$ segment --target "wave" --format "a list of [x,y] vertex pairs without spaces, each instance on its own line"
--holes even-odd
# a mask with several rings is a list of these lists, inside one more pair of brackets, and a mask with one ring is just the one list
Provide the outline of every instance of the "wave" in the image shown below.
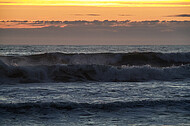
[[125,102],[117,101],[119,102],[103,103],[84,103],[66,102],[47,102],[43,103],[39,102],[21,103],[0,103],[0,110],[6,110],[11,112],[15,112],[15,111],[19,112],[19,111],[23,113],[31,110],[32,111],[39,111],[51,109],[62,110],[70,110],[79,109],[77,110],[84,109],[90,109],[107,110],[111,111],[114,110],[118,110],[124,108],[131,108],[150,107],[157,107],[161,106],[172,107],[178,108],[177,107],[185,109],[189,111],[190,111],[189,107],[190,105],[190,100],[158,100],[152,101],[148,100],[145,100],[141,101],[137,101]]
[[178,66],[166,67],[151,67],[150,65],[140,66],[116,66],[94,65],[53,65],[49,66],[45,65],[31,66],[13,66],[7,65],[2,62],[0,62],[0,82],[1,84],[10,82],[10,83],[14,82],[20,83],[51,82],[72,82],[79,81],[84,82],[88,81],[107,82],[126,82],[149,81],[153,80],[168,81],[180,80],[185,79],[189,79],[190,77],[190,64]]
[[34,55],[24,56],[0,56],[0,60],[1,60],[8,65],[26,66],[33,65],[48,65],[65,64],[72,65],[81,64],[90,65],[94,64],[99,65],[109,65],[116,66],[127,65],[131,66],[135,65],[139,66],[140,65],[149,65],[157,67],[166,67],[176,65],[176,66],[184,64],[189,64],[190,62],[190,53],[166,53],[146,52],[135,52],[131,53],[104,53],[84,54],[85,53],[77,54],[53,53],[38,54]]

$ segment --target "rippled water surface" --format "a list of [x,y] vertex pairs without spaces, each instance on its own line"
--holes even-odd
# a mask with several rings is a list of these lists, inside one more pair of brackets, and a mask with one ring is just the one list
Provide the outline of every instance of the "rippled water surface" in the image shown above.
[[190,46],[22,46],[0,45],[0,125],[30,125],[59,126],[66,125],[64,126],[111,125],[115,126],[136,125],[154,125],[158,126],[169,125],[190,125]]
[[41,125],[109,125],[123,125],[127,124],[144,125],[152,124],[153,125],[188,125],[190,122],[190,81],[176,82],[154,82],[112,82],[78,83],[45,83],[41,84],[39,83],[27,84],[5,85],[0,86],[1,97],[0,100],[0,111],[1,115],[0,120],[1,124],[14,125],[32,125],[36,124]]

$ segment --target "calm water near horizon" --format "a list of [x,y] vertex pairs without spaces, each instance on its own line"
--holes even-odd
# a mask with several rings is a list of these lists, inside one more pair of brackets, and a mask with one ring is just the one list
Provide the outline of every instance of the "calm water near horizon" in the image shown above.
[[39,46],[35,45],[0,45],[0,125],[46,125],[64,126],[107,125],[119,126],[132,125],[140,126],[143,125],[154,125],[158,126],[169,125],[181,125],[190,126],[190,45],[182,46],[140,46],[99,46],[57,46],[43,45]]

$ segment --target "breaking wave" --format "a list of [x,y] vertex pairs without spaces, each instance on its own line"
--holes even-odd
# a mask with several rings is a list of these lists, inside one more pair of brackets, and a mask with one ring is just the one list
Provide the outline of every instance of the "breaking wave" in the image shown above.
[[135,52],[133,53],[105,53],[83,54],[75,54],[53,53],[49,53],[33,55],[25,56],[0,56],[0,83],[17,82],[17,83],[52,82],[71,82],[80,81],[84,82],[87,81],[110,82],[146,81],[156,80],[165,81],[172,81],[180,79],[190,79],[190,53],[156,53],[152,52],[142,53]]
[[79,81],[83,82],[87,81],[110,82],[128,82],[135,81],[133,82],[142,81],[149,81],[153,80],[168,81],[172,81],[184,79],[189,79],[190,77],[190,64],[183,65],[179,66],[165,67],[153,67],[149,65],[139,66],[126,66],[92,65],[54,65],[48,66],[48,65],[26,66],[17,66],[7,65],[1,61],[0,62],[0,83],[17,82],[18,83],[29,83],[40,82],[38,83],[45,82],[72,82]]
[[104,53],[84,54],[85,53],[77,54],[53,53],[49,53],[33,55],[25,56],[0,56],[0,60],[2,60],[5,64],[10,65],[24,66],[43,65],[50,65],[65,64],[72,65],[81,64],[90,65],[94,64],[99,65],[107,65],[118,66],[125,65],[129,66],[138,65],[136,66],[144,65],[148,65],[156,67],[166,67],[176,65],[174,66],[179,66],[183,64],[189,64],[190,62],[190,53],[164,53],[146,52],[142,53],[136,52],[132,52],[134,53]]

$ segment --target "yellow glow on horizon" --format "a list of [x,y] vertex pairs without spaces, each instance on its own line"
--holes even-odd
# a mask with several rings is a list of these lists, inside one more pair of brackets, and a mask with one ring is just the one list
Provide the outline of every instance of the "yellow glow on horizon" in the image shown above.
[[26,5],[43,6],[92,6],[109,7],[185,7],[190,6],[190,0],[14,0],[16,1],[8,0],[0,0],[0,5]]

